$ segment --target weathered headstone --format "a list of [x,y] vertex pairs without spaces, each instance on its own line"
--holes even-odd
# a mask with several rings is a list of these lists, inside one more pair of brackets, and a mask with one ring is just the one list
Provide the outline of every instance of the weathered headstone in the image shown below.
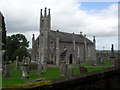
[[120,59],[118,58],[116,58],[114,62],[114,67],[116,68],[120,68]]
[[43,68],[42,72],[47,72],[47,62],[45,61],[43,61]]
[[61,61],[60,64],[60,74],[61,76],[65,76],[66,72],[67,66],[65,61]]
[[87,68],[83,66],[79,66],[79,69],[80,73],[87,73]]
[[10,73],[10,65],[9,67],[10,63],[8,62],[9,61],[5,62],[4,71],[4,78],[7,78],[11,76]]
[[19,56],[16,56],[16,63],[15,70],[18,70],[19,68]]
[[100,64],[104,64],[104,61],[102,57],[100,60]]
[[22,64],[22,78],[25,79],[29,78],[29,74],[28,63],[26,62],[26,58],[24,56]]
[[72,76],[73,74],[73,65],[71,64],[69,64],[67,68],[67,74],[68,76]]
[[41,75],[42,74],[43,66],[39,61],[37,69],[37,75]]
[[30,64],[30,57],[27,57],[27,60],[29,66]]
[[104,64],[104,62],[103,57],[98,57],[98,64]]

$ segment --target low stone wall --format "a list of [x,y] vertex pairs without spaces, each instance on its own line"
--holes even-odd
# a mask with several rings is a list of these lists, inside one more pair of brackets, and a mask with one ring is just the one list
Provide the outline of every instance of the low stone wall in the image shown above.
[[109,89],[114,88],[120,88],[120,67],[119,69],[109,68],[111,69],[107,69],[98,71],[90,72],[88,73],[75,76],[62,78],[60,79],[54,79],[52,80],[53,84],[45,86],[43,86],[35,89],[46,89],[46,90],[50,89],[54,90],[58,88],[62,89],[60,90],[66,90],[64,89],[71,90],[78,90],[84,88],[84,89],[97,88],[104,88],[108,89],[111,88]]

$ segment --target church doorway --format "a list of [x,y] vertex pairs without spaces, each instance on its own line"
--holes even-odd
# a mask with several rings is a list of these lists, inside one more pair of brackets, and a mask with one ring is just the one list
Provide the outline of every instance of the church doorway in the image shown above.
[[73,62],[73,55],[71,54],[69,58],[69,64],[72,64]]

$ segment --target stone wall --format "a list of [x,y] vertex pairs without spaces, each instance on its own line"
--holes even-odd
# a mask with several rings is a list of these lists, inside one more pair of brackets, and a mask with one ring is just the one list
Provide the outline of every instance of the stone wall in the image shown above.
[[75,76],[71,77],[72,78],[68,77],[57,79],[52,80],[53,84],[51,85],[43,86],[35,89],[41,89],[39,90],[43,89],[46,90],[50,89],[55,90],[59,88],[62,90],[66,90],[64,89],[71,90],[79,90],[84,88],[85,89],[103,88],[105,89],[105,88],[107,89],[120,88],[120,68],[118,69],[110,68],[112,69],[107,69],[94,72],[90,72],[88,73]]

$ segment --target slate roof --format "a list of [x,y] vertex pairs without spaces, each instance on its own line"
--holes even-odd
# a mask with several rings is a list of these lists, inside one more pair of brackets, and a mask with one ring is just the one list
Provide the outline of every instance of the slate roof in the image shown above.
[[[49,32],[49,38],[53,40],[54,40],[59,36],[60,43],[61,42],[65,42],[72,43],[73,41],[73,34],[69,33],[62,32],[58,31],[59,32],[51,30]],[[80,44],[84,43],[84,36],[79,34],[74,34],[75,38],[75,42],[78,43],[82,43]],[[88,44],[93,44],[92,41],[90,41],[87,37],[86,40]]]

